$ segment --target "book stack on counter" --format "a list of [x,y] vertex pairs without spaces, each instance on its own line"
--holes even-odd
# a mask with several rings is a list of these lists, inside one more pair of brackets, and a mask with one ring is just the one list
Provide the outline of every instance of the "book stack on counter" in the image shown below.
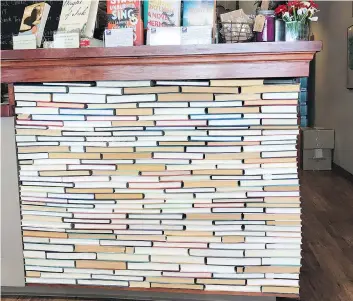
[[26,283],[118,286],[140,288],[169,288],[213,291],[298,294],[301,244],[300,198],[297,168],[297,108],[300,89],[299,84],[265,84],[263,79],[241,80],[225,80],[173,81],[113,81],[54,83],[15,85],[16,140],[18,156]]

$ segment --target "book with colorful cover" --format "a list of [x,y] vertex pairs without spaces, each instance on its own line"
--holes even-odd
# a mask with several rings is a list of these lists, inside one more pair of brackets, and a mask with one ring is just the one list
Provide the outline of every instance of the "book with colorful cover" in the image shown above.
[[108,25],[108,29],[117,28],[133,28],[134,36],[134,46],[143,45],[143,27],[141,7],[141,1],[137,0],[107,0],[107,9]]
[[[145,5],[145,26],[146,28],[159,27],[171,27],[180,26],[181,18],[181,0],[148,0],[144,1]],[[147,15],[147,21],[146,19]]]
[[184,1],[183,12],[183,26],[214,26],[215,20],[215,0],[194,0],[192,1]]
[[36,35],[36,44],[40,48],[44,32],[45,25],[47,20],[50,8],[50,5],[43,2],[30,5],[25,7],[24,12],[19,31],[19,35],[32,34]]

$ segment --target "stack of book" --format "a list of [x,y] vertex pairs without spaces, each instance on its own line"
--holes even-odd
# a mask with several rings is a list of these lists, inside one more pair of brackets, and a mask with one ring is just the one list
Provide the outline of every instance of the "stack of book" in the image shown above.
[[297,161],[297,109],[300,84],[265,84],[263,79],[242,80],[226,79],[222,80],[174,81],[113,81],[54,83],[15,85],[16,138],[18,158],[26,283],[121,286],[125,287],[186,289],[212,291],[271,293],[298,293],[301,258],[301,214]]

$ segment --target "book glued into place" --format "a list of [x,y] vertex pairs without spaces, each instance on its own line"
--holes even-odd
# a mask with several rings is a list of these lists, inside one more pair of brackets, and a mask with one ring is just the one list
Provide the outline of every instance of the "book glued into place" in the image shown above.
[[22,20],[20,26],[19,35],[35,34],[37,47],[41,46],[42,39],[46,22],[47,20],[50,8],[50,5],[43,2],[30,5],[25,7]]
[[117,28],[133,28],[134,38],[133,44],[136,46],[143,45],[143,27],[141,11],[141,1],[128,0],[124,1],[120,0],[107,0],[107,11],[108,25],[108,29]]
[[144,22],[146,28],[157,27],[169,27],[180,26],[181,16],[181,0],[150,0],[145,2],[145,18]]
[[184,1],[183,12],[183,26],[213,26],[215,17],[215,0],[196,0],[194,1]]
[[93,36],[95,25],[98,8],[99,0],[93,0],[89,1],[85,0],[64,0],[58,26],[58,31],[72,31],[79,30],[82,37],[92,38]]

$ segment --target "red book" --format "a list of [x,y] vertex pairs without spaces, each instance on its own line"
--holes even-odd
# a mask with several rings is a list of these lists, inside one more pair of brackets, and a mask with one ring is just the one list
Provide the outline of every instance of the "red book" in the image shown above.
[[134,46],[144,45],[143,36],[143,26],[141,10],[141,2],[137,0],[138,1],[128,0],[107,0],[108,29],[117,28],[133,28],[134,36]]

